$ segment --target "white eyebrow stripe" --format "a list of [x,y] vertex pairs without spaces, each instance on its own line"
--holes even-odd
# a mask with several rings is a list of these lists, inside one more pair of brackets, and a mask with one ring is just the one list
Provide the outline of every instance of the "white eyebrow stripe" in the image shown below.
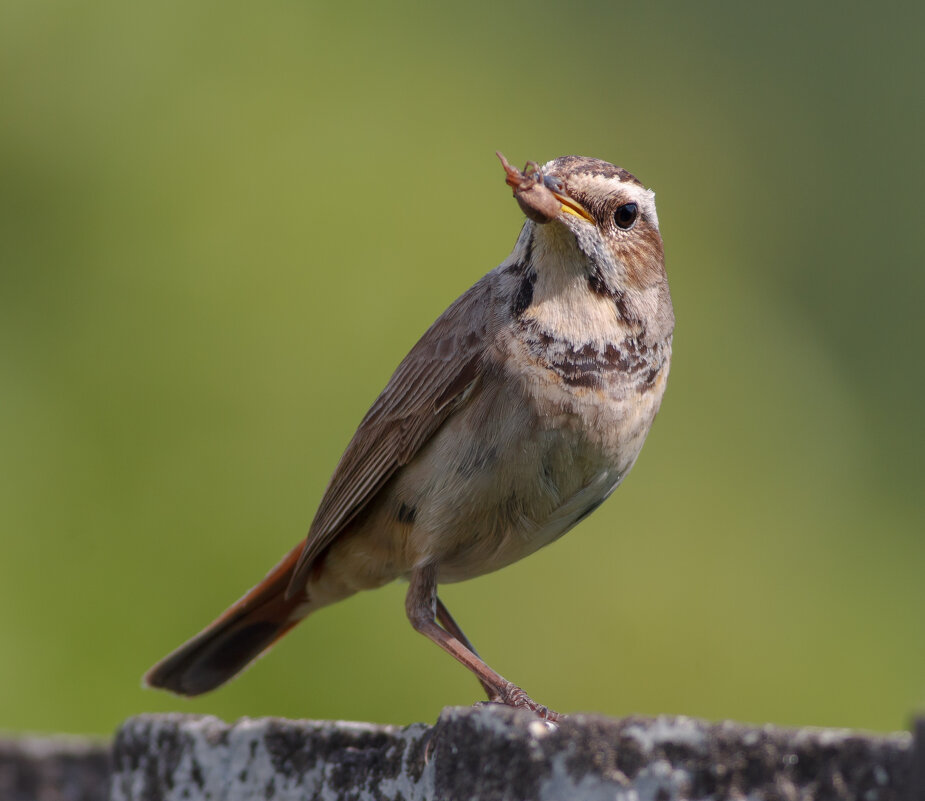
[[608,178],[603,176],[590,174],[583,175],[579,173],[570,182],[574,189],[596,198],[606,201],[619,196],[625,198],[625,202],[636,202],[646,219],[651,221],[658,230],[659,226],[655,203],[655,192],[631,181],[622,181],[617,178]]

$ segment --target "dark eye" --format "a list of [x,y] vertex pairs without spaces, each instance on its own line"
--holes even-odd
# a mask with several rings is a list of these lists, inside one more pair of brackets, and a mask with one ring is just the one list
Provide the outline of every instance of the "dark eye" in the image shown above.
[[636,222],[638,215],[638,205],[635,203],[627,203],[618,207],[614,214],[614,221],[619,228],[626,230],[631,228]]

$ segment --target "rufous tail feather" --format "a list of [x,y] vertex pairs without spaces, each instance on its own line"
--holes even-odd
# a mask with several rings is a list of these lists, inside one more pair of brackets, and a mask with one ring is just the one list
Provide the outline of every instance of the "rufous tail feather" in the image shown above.
[[149,686],[168,690],[181,695],[195,696],[216,688],[233,677],[292,628],[305,615],[293,616],[299,606],[305,604],[306,596],[304,591],[287,599],[286,591],[303,547],[301,543],[285,556],[281,562],[257,585],[205,629],[160,661],[145,674],[144,683]]

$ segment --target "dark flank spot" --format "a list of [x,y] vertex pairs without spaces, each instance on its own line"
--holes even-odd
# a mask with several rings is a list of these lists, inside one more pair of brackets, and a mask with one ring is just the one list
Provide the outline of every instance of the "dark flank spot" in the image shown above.
[[414,523],[416,519],[417,511],[415,507],[406,504],[402,502],[398,511],[397,517],[400,522],[407,525],[410,525]]

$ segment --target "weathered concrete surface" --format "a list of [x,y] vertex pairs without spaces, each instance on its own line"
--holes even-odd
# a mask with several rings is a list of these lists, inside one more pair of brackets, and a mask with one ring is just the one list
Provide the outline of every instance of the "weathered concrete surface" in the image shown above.
[[612,719],[587,715],[571,716],[553,730],[530,714],[487,704],[477,708],[446,708],[434,727],[417,724],[405,728],[273,719],[245,720],[229,725],[209,716],[153,715],[130,719],[118,733],[114,747],[113,801],[220,801],[317,799],[454,801],[462,799],[552,801],[681,801],[685,799],[740,799],[776,801],[923,801],[912,796],[912,739],[910,735],[874,736],[842,731],[753,728],[731,723],[714,724],[678,717]]
[[108,798],[110,781],[110,750],[108,744],[75,738],[32,738],[0,740],[0,801],[104,801]]

